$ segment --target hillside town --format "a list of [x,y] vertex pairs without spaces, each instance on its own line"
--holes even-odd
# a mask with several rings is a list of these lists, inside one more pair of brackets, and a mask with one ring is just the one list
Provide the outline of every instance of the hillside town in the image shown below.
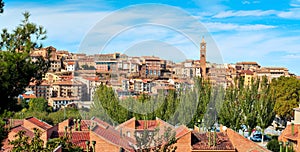
[[211,63],[206,60],[206,44],[204,37],[200,44],[200,48],[199,52],[200,56],[200,60],[194,60],[190,59],[179,63],[176,63],[153,56],[130,57],[125,54],[118,53],[106,54],[98,54],[92,55],[71,53],[67,51],[58,50],[52,46],[34,51],[31,55],[33,62],[40,56],[45,58],[50,54],[50,66],[49,70],[44,76],[42,84],[37,84],[33,82],[26,88],[26,92],[18,97],[26,100],[41,97],[46,99],[51,107],[55,110],[59,109],[70,104],[75,104],[78,106],[84,106],[88,108],[93,100],[93,95],[98,85],[103,84],[110,86],[115,90],[119,98],[138,96],[140,93],[152,95],[161,91],[178,90],[184,86],[190,88],[193,86],[193,78],[200,77],[207,79],[214,85],[220,85],[226,87],[235,85],[236,78],[244,77],[244,85],[250,85],[252,79],[262,78],[263,76],[267,77],[269,81],[282,76],[287,77],[294,76],[286,67],[265,67],[260,65],[256,62],[252,62],[246,61],[233,64],[223,64]]

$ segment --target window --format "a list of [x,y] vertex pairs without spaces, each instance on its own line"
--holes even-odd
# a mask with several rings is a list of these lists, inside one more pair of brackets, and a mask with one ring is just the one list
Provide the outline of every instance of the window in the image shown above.
[[127,131],[127,136],[130,137],[130,131]]

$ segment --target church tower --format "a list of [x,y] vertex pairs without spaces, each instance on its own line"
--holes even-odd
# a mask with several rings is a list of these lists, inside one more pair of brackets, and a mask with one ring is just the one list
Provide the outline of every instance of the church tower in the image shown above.
[[204,39],[204,37],[202,37],[202,40],[200,44],[200,62],[201,72],[201,76],[204,78],[206,78],[206,43]]

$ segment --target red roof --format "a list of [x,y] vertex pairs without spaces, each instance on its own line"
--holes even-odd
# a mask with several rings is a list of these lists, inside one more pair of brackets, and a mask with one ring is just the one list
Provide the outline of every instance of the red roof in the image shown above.
[[257,151],[264,152],[268,152],[270,151],[262,147],[257,144],[246,138],[229,128],[225,130],[230,140],[238,152],[245,152],[249,151],[252,152]]
[[[82,147],[80,148],[86,149],[86,144],[85,142],[90,140],[90,135],[89,131],[73,131],[72,133],[71,142],[77,146]],[[64,136],[65,132],[58,132],[58,136],[60,137]]]
[[242,69],[241,74],[253,75],[253,72],[249,70],[243,70]]
[[[192,131],[192,149],[195,150],[231,150],[235,152],[235,149],[233,145],[229,139],[227,135],[221,132],[216,133],[216,139],[214,147],[213,144],[213,140],[214,132],[201,133],[194,131]],[[209,145],[209,136],[211,139],[211,145]],[[208,134],[210,133],[210,135]]]
[[52,128],[52,126],[34,117],[31,117],[24,119],[27,120],[32,123],[45,130],[47,130],[51,128]]
[[74,65],[76,63],[72,62],[68,62],[68,65]]
[[136,124],[135,125],[137,130],[149,129],[152,130],[152,129],[154,130],[158,125],[157,121],[155,120],[136,120]]
[[10,119],[6,122],[8,126],[9,124],[11,128],[12,127],[15,127],[21,125],[23,125],[23,121],[24,123],[23,119]]
[[[281,141],[282,140],[285,138],[286,139],[292,140],[296,141],[297,140],[299,136],[298,133],[299,135],[299,130],[300,124],[294,124],[294,135],[292,135],[292,129],[291,124],[287,125],[286,127],[281,134],[278,139]],[[295,107],[294,110],[296,109]]]
[[108,127],[114,128],[112,127],[114,126],[112,126],[106,122],[103,121],[98,118],[94,117],[90,120],[92,120],[95,121],[97,124],[105,128]]
[[180,126],[179,127],[175,129],[176,134],[176,138],[179,138],[183,136],[189,132],[190,132],[190,131],[186,126],[182,125]]
[[22,126],[19,126],[12,128],[11,131],[17,133],[20,131],[25,131],[25,136],[29,136],[27,137],[32,138],[34,137],[34,133],[26,128]]
[[103,139],[108,141],[114,144],[130,151],[132,151],[133,150],[129,143],[130,140],[127,140],[130,138],[126,137],[122,137],[119,132],[110,127],[107,127],[105,128],[98,125],[91,130],[95,133],[95,134],[103,138]]
[[24,99],[29,99],[36,98],[36,95],[34,94],[24,94],[22,95]]

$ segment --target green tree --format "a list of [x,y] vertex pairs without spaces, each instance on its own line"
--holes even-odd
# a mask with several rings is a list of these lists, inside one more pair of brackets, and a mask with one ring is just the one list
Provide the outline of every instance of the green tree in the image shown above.
[[154,130],[150,130],[146,129],[139,131],[135,131],[135,134],[134,134],[136,141],[136,145],[137,149],[134,151],[141,152],[152,152],[150,151],[157,152],[175,152],[177,148],[174,144],[177,142],[176,136],[176,132],[172,131],[172,129],[168,127],[168,128],[165,127],[162,135],[159,134],[160,130],[160,128],[155,128]]
[[112,124],[115,123],[121,123],[127,120],[128,112],[126,109],[121,106],[120,107],[119,101],[115,94],[114,90],[112,88],[102,84],[96,89],[94,96],[94,101],[92,105],[91,106],[90,112],[90,116],[94,116],[99,118],[107,122]]
[[271,150],[273,152],[279,152],[280,151],[280,147],[279,143],[277,139],[272,139],[271,141],[267,143],[267,149]]
[[300,102],[300,80],[294,77],[280,77],[277,79],[273,79],[271,83],[271,87],[272,91],[274,91],[276,101],[274,109],[275,113],[281,117],[287,120],[290,120],[293,115],[293,108],[296,108]]
[[4,8],[3,10],[4,6],[4,2],[1,0],[0,1],[0,13],[3,13],[4,12]]
[[48,58],[39,57],[34,63],[30,56],[33,50],[42,48],[42,45],[40,42],[46,38],[46,32],[42,26],[38,26],[35,24],[29,21],[30,14],[28,12],[24,12],[24,18],[21,24],[14,29],[10,34],[7,29],[3,29],[1,33],[0,46],[0,86],[1,84],[0,90],[2,98],[0,106],[0,113],[5,110],[3,109],[14,110],[16,106],[16,97],[21,94],[31,81],[35,81],[39,83],[42,79],[43,74],[47,72],[49,65]]
[[270,86],[266,77],[263,77],[261,81],[261,84],[258,103],[256,105],[257,113],[257,121],[258,125],[262,128],[262,143],[264,139],[264,129],[265,129],[271,124],[274,119],[275,115],[274,109],[275,101],[274,94],[270,88]]
[[28,141],[29,141],[29,137],[25,135],[26,131],[22,130],[20,131],[14,136],[16,139],[12,141],[10,141],[10,144],[14,146],[13,147],[12,152],[28,151],[29,147],[30,147]]
[[49,139],[49,140],[46,144],[46,146],[44,146],[44,141],[40,138],[42,134],[42,132],[34,127],[34,136],[31,140],[28,136],[25,135],[26,131],[22,130],[17,133],[14,140],[9,142],[13,147],[12,151],[15,152],[21,152],[19,151],[26,152],[51,152],[60,145],[62,145],[62,147],[63,151],[70,152],[81,152],[82,150],[80,147],[76,146],[72,143],[71,142],[71,131],[69,132],[66,131],[65,135],[61,137],[57,138]]
[[32,111],[36,111],[41,112],[45,111],[46,112],[50,110],[50,107],[48,105],[48,101],[46,99],[42,98],[33,98],[35,99],[30,99],[29,102],[29,109],[27,110]]

